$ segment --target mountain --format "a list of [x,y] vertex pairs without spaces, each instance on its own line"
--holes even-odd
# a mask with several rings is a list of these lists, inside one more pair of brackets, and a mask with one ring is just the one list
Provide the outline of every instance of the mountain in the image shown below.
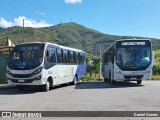
[[[59,24],[54,26],[41,28],[35,28],[25,27],[24,30],[24,41],[23,38],[23,28],[18,26],[7,28],[0,28],[0,43],[2,43],[3,45],[7,38],[8,37],[16,44],[24,42],[39,41],[43,41],[55,43],[60,44],[66,46],[82,49],[87,52],[93,54],[98,55],[99,53],[99,44],[97,43],[105,42],[105,43],[102,47],[102,51],[107,48],[107,46],[115,40],[120,39],[139,38],[144,38],[144,37],[124,36],[120,36],[105,34],[92,29],[87,28],[84,26],[80,25],[76,23],[71,22],[69,23]],[[160,39],[150,38],[148,38],[152,40],[154,50],[159,49],[160,49]]]

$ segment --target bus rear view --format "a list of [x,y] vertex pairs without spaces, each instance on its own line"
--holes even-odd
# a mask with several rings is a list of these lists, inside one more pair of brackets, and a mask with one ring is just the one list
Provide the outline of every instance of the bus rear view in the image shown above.
[[[141,84],[142,80],[146,80],[151,79],[152,67],[152,50],[151,41],[149,40],[142,40],[132,39],[130,40],[117,40],[110,48],[110,50],[108,49],[105,53],[105,55],[109,55],[112,56],[112,60],[113,59],[111,63],[107,62],[107,64],[104,64],[104,77],[112,80],[113,81],[117,80],[118,81],[124,80],[125,81],[137,81],[137,84]],[[110,51],[112,49],[112,52]]]

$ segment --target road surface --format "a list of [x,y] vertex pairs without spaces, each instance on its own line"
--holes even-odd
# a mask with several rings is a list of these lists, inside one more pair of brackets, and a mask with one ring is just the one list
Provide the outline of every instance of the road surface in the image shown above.
[[0,111],[160,111],[160,81],[144,81],[143,80],[142,85],[137,85],[136,83],[132,82],[118,82],[114,84],[102,82],[81,82],[76,85],[78,86],[69,85],[65,85],[51,89],[49,92],[44,92],[42,91],[38,88],[27,89],[23,91],[19,91],[18,92],[16,88],[1,90],[0,93]]

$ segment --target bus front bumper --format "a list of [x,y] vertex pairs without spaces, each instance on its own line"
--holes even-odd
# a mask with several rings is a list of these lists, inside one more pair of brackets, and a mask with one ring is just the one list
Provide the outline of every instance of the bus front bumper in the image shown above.
[[7,79],[8,83],[8,84],[17,85],[41,85],[45,83],[42,83],[42,79],[41,76],[37,76],[39,77],[25,79],[23,78],[7,78],[8,80]]
[[121,74],[114,73],[114,80],[119,81],[131,81],[144,80],[150,80],[151,79],[151,75],[149,74],[125,74],[119,73]]

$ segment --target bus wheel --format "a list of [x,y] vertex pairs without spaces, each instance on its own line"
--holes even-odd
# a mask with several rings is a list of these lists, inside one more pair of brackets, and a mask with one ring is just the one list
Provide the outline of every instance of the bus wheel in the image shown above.
[[45,91],[49,91],[50,87],[50,83],[47,79],[46,85],[45,83],[44,88]]
[[109,80],[108,81],[112,83],[112,81],[111,72],[109,70]]
[[72,82],[73,85],[76,85],[77,83],[77,77],[75,75]]
[[109,72],[109,80],[113,85],[115,82],[116,81],[112,79],[111,72]]
[[137,80],[137,84],[139,84],[139,86],[142,82],[142,80]]
[[104,82],[108,82],[108,79],[106,78],[104,78]]
[[24,87],[20,85],[17,85],[16,87],[18,91],[23,91],[24,89]]

